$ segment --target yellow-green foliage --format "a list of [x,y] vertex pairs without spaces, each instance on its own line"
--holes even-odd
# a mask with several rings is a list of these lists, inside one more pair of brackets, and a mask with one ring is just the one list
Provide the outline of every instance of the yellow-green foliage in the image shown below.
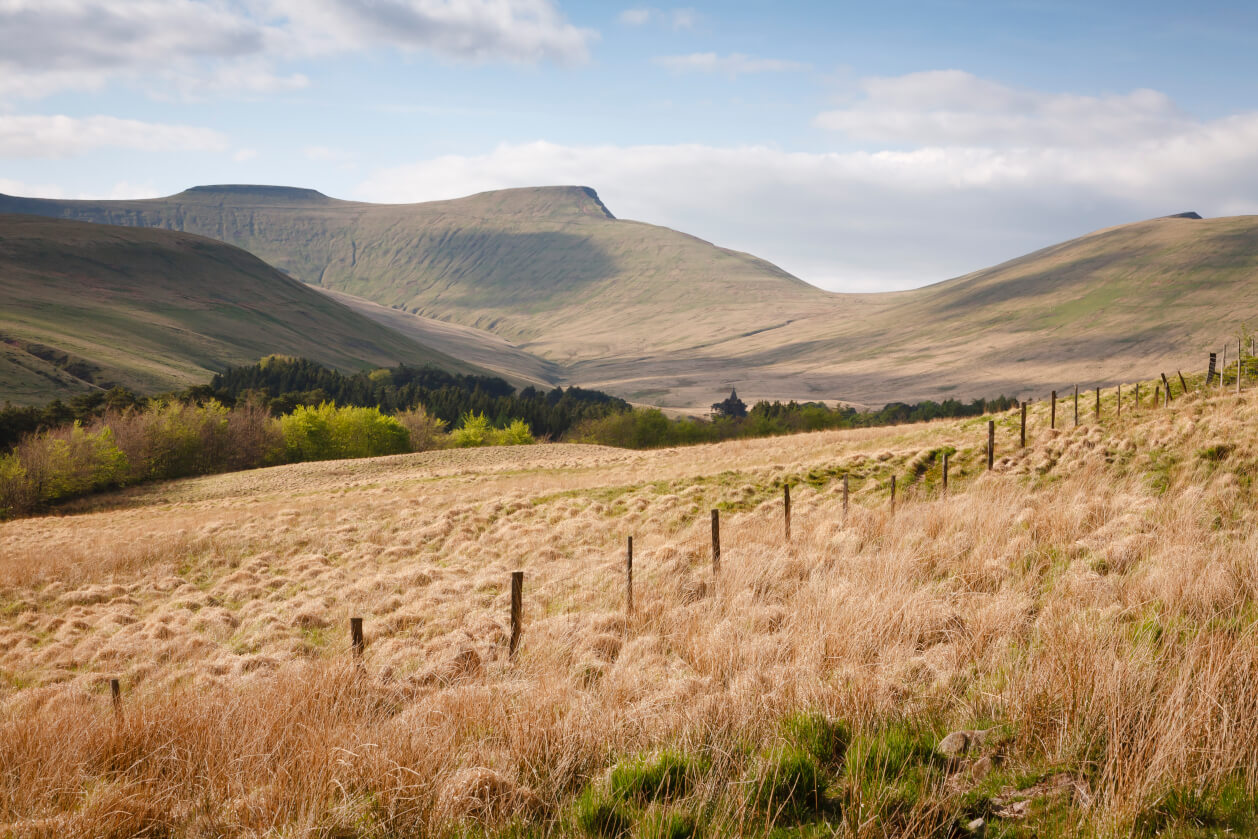
[[521,419],[513,420],[506,428],[500,429],[493,428],[489,420],[483,413],[477,414],[469,412],[462,417],[461,426],[450,434],[452,446],[463,448],[485,446],[505,446],[530,444],[535,442],[529,425]]
[[126,454],[118,447],[113,430],[106,427],[89,432],[76,422],[71,428],[36,435],[23,442],[13,453],[0,458],[0,514],[7,514],[123,483],[127,477],[129,464]]
[[301,406],[279,420],[286,451],[291,461],[308,461],[373,456],[407,452],[410,446],[409,432],[396,418],[385,415],[377,408],[338,407],[331,403],[323,403],[316,407]]

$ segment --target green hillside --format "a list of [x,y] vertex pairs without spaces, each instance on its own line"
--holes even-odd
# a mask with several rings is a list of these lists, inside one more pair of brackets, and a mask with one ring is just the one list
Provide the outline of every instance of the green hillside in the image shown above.
[[113,227],[19,215],[0,215],[0,402],[31,403],[116,384],[147,392],[205,382],[214,372],[273,353],[305,356],[347,371],[383,365],[433,363],[455,371],[472,371],[471,367],[388,330],[277,271],[243,250],[207,238],[165,231]]
[[413,205],[377,205],[336,200],[311,190],[271,187],[197,187],[167,198],[135,201],[59,201],[0,197],[0,208],[109,223],[185,229],[238,244],[294,276],[333,292],[360,313],[420,341],[526,380],[590,386],[639,402],[701,410],[735,386],[746,399],[825,399],[880,406],[885,402],[1008,394],[1035,395],[1077,383],[1085,387],[1115,382],[1133,370],[1196,368],[1247,320],[1258,321],[1258,216],[1215,219],[1163,218],[1103,230],[982,271],[912,291],[889,294],[831,294],[815,288],[762,260],[672,230],[613,217],[591,189],[579,187],[516,189]]
[[831,296],[754,257],[722,248],[670,229],[614,218],[590,188],[554,187],[488,192],[462,199],[407,205],[378,205],[335,200],[311,190],[274,187],[218,186],[194,188],[167,198],[132,201],[59,201],[0,197],[0,210],[42,214],[104,223],[158,227],[206,235],[240,246],[301,280],[422,315],[489,330],[551,360],[562,362],[668,352],[784,323],[811,307],[831,305]]

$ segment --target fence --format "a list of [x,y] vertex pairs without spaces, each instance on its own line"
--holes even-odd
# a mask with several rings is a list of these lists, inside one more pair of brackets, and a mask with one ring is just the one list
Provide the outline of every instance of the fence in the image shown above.
[[[525,570],[510,571],[507,652],[508,662],[515,662],[524,638]],[[624,612],[627,620],[634,618],[634,536],[628,535],[624,558]],[[368,642],[362,616],[349,618],[350,649],[354,663],[361,671]],[[1243,342],[1238,341],[1234,392],[1241,394],[1243,380],[1247,376],[1252,380],[1258,372],[1258,356],[1253,355],[1253,338],[1248,358],[1243,352]],[[720,510],[713,507],[710,512],[710,572],[715,579],[721,572],[721,543]],[[1218,364],[1218,354],[1211,352],[1201,390],[1222,389],[1226,386],[1226,364]],[[1150,404],[1155,410],[1168,408],[1175,397],[1171,383],[1165,373],[1161,373]],[[782,487],[783,541],[790,545],[792,537],[791,483],[785,481]],[[988,419],[986,426],[985,462],[988,472],[996,469],[996,420]],[[571,581],[573,588],[588,590],[588,586],[605,583],[606,563],[590,570],[591,578]],[[119,678],[110,678],[109,683],[111,702],[115,714],[121,721],[123,713],[122,685]],[[1028,439],[1028,400],[1018,404],[1019,420],[1019,447],[1025,450]],[[949,496],[950,452],[944,450],[940,470],[940,498]],[[842,513],[846,521],[850,502],[850,475],[844,471],[841,485]],[[895,515],[897,499],[897,475],[891,474],[887,485],[890,514]],[[1099,424],[1103,419],[1102,387],[1094,388],[1093,419]],[[1139,381],[1130,390],[1131,414],[1143,408]],[[1057,390],[1050,391],[1049,430],[1055,430],[1057,418]],[[1115,387],[1114,419],[1122,418],[1123,386],[1119,384]],[[1075,385],[1073,391],[1075,426],[1079,424],[1079,387]],[[1190,391],[1186,378],[1177,370],[1181,397]]]

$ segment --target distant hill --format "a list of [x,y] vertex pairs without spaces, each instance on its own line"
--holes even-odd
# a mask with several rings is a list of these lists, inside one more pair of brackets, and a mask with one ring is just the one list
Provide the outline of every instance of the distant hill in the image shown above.
[[194,231],[240,245],[303,280],[334,292],[357,311],[423,342],[534,381],[588,385],[643,403],[703,410],[735,385],[743,398],[824,399],[879,406],[888,401],[1044,393],[1055,386],[1107,384],[1167,368],[1197,365],[1258,310],[1258,217],[1202,219],[1190,212],[1103,230],[973,274],[903,293],[827,294],[762,260],[662,227],[616,219],[588,187],[550,187],[490,192],[455,200],[406,205],[378,205],[332,199],[312,190],[246,186],[197,187],[167,198],[136,201],[54,201],[0,196],[0,208],[110,223]]
[[406,205],[381,205],[335,200],[313,190],[229,185],[193,188],[166,198],[131,201],[58,201],[0,197],[0,209],[112,224],[158,227],[210,236],[242,247],[300,280],[410,312],[488,330],[549,359],[560,362],[663,352],[739,335],[751,328],[785,323],[811,306],[830,306],[832,296],[753,256],[728,250],[667,228],[615,219],[590,188],[549,187],[488,192],[461,199]]
[[455,372],[484,372],[391,331],[282,274],[241,249],[203,237],[160,230],[133,229],[18,215],[0,215],[0,400],[24,405],[116,384],[147,392],[206,382],[214,372],[271,354],[304,356],[347,371],[379,366],[432,363]]

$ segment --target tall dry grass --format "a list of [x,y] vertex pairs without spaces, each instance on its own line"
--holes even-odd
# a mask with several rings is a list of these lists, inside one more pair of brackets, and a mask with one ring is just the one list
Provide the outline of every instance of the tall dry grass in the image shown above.
[[[180,501],[149,492],[124,509],[0,526],[0,823],[16,836],[433,836],[523,827],[543,836],[575,832],[572,800],[623,758],[668,746],[703,759],[703,775],[677,806],[699,815],[708,835],[762,835],[774,819],[750,802],[748,783],[788,714],[816,710],[869,737],[899,721],[931,734],[997,723],[1008,729],[1003,776],[1068,774],[1080,790],[1053,817],[1054,832],[1129,836],[1172,796],[1238,786],[1252,797],[1258,777],[1258,656],[1253,475],[1258,459],[1258,399],[1190,396],[1164,409],[1050,434],[1037,408],[1031,448],[1002,457],[992,474],[981,472],[981,421],[752,441],[642,454],[555,445],[514,452],[405,456],[361,467],[329,463],[203,480]],[[910,800],[890,804],[850,774],[831,779],[846,808],[816,816],[824,835],[945,835],[972,804],[981,784],[942,771]],[[515,664],[505,655],[509,571],[526,570],[524,643]],[[721,575],[710,574],[706,510],[723,505]],[[635,615],[623,614],[623,538],[635,535]],[[346,626],[349,615],[365,616],[369,644],[360,669],[351,664]],[[809,479],[793,489],[794,541],[782,543],[780,481]],[[953,492],[944,499],[935,484],[941,447],[954,449]],[[893,514],[885,503],[885,479],[896,473],[906,489]],[[111,711],[106,684],[116,674],[126,689],[121,717]],[[852,474],[854,505],[843,518],[838,474]],[[1002,417],[1001,447],[1017,436]]]

